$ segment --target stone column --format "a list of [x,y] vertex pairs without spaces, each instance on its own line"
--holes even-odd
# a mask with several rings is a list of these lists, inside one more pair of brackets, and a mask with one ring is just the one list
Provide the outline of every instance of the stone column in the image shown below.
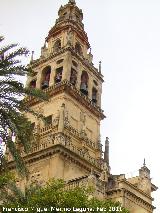
[[65,104],[63,103],[60,110],[59,121],[58,128],[58,132],[63,132],[64,128],[64,114],[65,108]]
[[42,73],[40,70],[37,75],[36,88],[40,89],[41,87],[41,79],[42,75],[41,77]]
[[54,84],[55,77],[56,73],[55,65],[54,64],[51,68],[50,80],[49,85],[49,86],[53,86]]
[[82,73],[80,65],[78,65],[77,74],[77,80],[76,87],[79,91],[80,90],[81,78]]
[[99,87],[98,85],[97,98],[97,105],[101,107],[101,102],[102,88],[102,83]]
[[93,80],[91,76],[89,76],[88,85],[88,98],[91,99],[92,99],[92,92],[93,84]]
[[64,80],[68,80],[69,82],[70,78],[71,70],[72,62],[72,58],[71,53],[69,50],[65,56],[63,66],[63,67],[62,82]]

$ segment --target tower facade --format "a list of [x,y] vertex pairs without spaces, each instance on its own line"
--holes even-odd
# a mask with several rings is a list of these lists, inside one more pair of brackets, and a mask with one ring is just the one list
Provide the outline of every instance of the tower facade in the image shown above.
[[93,169],[97,174],[101,174],[102,158],[102,151],[100,141],[100,121],[105,117],[101,108],[101,98],[103,77],[100,71],[93,66],[92,59],[93,57],[91,53],[89,41],[82,22],[83,18],[83,13],[76,5],[75,1],[70,1],[65,5],[60,7],[58,14],[58,18],[55,24],[49,32],[44,45],[41,49],[41,57],[37,60],[32,60],[30,65],[34,71],[34,76],[27,79],[26,86],[40,89],[49,94],[49,102],[43,102],[28,98],[25,103],[35,111],[42,114],[46,118],[43,120],[39,120],[31,114],[27,115],[32,123],[35,132],[38,136],[39,140],[35,146],[35,154],[32,153],[30,157],[32,162],[29,167],[32,175],[38,172],[40,178],[43,182],[53,177],[68,180],[76,178],[90,174]]
[[[101,73],[101,62],[99,65],[99,69],[95,68],[92,61],[93,57],[87,35],[84,30],[82,10],[78,8],[74,0],[70,0],[67,4],[60,7],[58,14],[58,18],[46,37],[44,45],[41,49],[41,57],[34,61],[32,56],[30,65],[34,72],[33,77],[28,77],[26,85],[28,87],[37,88],[42,90],[48,94],[49,98],[48,102],[41,101],[30,97],[26,98],[25,102],[27,106],[44,116],[43,120],[36,117],[28,113],[27,115],[32,124],[35,137],[35,141],[33,141],[30,153],[26,155],[22,148],[21,151],[22,155],[30,172],[29,180],[23,180],[17,179],[17,184],[23,188],[25,184],[32,182],[37,182],[43,184],[52,178],[59,178],[64,179],[69,187],[86,184],[95,186],[96,191],[95,195],[104,199],[111,199],[122,202],[123,206],[130,209],[132,213],[149,213],[153,212],[151,192],[157,188],[151,182],[148,168],[145,165],[140,169],[139,176],[131,179],[126,179],[124,175],[113,175],[110,173],[109,156],[109,141],[106,137],[104,158],[100,138],[100,121],[105,118],[101,106],[101,100],[103,77]],[[14,169],[15,165],[11,156],[8,155],[10,169]]]

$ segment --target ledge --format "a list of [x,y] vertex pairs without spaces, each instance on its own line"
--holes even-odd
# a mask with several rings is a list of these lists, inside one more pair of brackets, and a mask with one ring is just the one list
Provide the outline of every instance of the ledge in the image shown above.
[[[51,86],[44,90],[42,90],[46,93],[51,97],[52,97],[55,95],[65,92],[72,96],[74,99],[80,101],[81,104],[83,105],[97,117],[101,119],[104,119],[105,117],[104,113],[103,115],[103,111],[100,107],[93,103],[92,102],[87,96],[83,95],[80,91],[76,89],[76,87],[71,84],[71,83],[66,80],[63,81],[53,86]],[[40,103],[44,100],[39,100],[36,98],[31,96],[24,99],[24,103],[29,107],[33,106],[38,103]]]

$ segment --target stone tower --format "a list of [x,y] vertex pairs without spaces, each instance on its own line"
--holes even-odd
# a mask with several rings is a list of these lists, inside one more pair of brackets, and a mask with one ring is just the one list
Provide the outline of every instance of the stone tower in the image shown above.
[[34,110],[44,115],[45,121],[39,120],[32,115],[27,114],[34,128],[35,134],[39,135],[39,139],[38,144],[34,147],[29,160],[31,174],[37,180],[46,181],[53,177],[68,180],[73,179],[87,175],[93,170],[95,174],[100,175],[102,171],[102,152],[100,140],[100,121],[105,117],[101,108],[101,98],[103,77],[100,71],[93,66],[92,57],[89,41],[82,22],[83,18],[83,13],[76,5],[75,1],[70,1],[65,5],[60,7],[55,25],[51,29],[46,37],[44,46],[41,49],[41,57],[37,60],[31,59],[31,66],[34,71],[34,76],[27,79],[27,87],[35,87],[41,89],[50,95],[49,102],[39,102],[34,99],[27,99],[26,104]]
[[[33,130],[36,139],[33,143],[30,153],[27,155],[21,150],[22,155],[30,172],[29,180],[23,180],[17,179],[17,183],[21,187],[31,182],[36,182],[43,184],[51,178],[60,178],[65,180],[68,187],[72,187],[85,184],[94,186],[96,190],[94,195],[106,199],[112,199],[115,201],[120,201],[124,207],[129,208],[131,213],[152,213],[153,211],[151,192],[157,189],[151,182],[149,170],[144,163],[143,167],[139,171],[139,176],[128,179],[123,175],[113,175],[110,173],[109,156],[109,141],[106,137],[104,156],[100,139],[100,121],[105,117],[101,108],[101,100],[103,77],[101,73],[101,61],[98,69],[95,68],[92,61],[93,57],[87,35],[84,30],[82,10],[78,8],[74,0],[70,0],[67,4],[60,7],[58,14],[58,18],[46,37],[44,45],[41,49],[41,57],[35,61],[32,54],[30,65],[35,73],[32,77],[28,77],[26,86],[41,89],[49,95],[49,101],[45,102],[30,97],[26,98],[26,105],[35,111],[42,114],[45,118],[42,120],[37,118],[30,114],[26,114],[32,123]],[[15,169],[15,165],[13,160],[9,153],[8,157],[10,169]]]

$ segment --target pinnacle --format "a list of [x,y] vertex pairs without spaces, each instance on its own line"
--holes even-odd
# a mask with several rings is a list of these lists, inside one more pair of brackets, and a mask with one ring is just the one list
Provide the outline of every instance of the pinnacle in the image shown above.
[[144,161],[143,165],[145,168],[146,164],[146,161],[144,157]]

